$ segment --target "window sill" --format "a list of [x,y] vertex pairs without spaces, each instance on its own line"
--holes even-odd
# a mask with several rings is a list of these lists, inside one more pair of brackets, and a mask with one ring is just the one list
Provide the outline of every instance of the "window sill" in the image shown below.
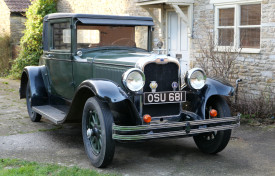
[[234,53],[232,52],[237,52],[247,54],[257,54],[261,53],[261,49],[249,48],[236,49],[227,47],[216,47],[214,50],[214,51],[219,52],[230,52]]
[[220,5],[231,4],[236,4],[249,3],[262,2],[262,0],[210,0],[210,4]]

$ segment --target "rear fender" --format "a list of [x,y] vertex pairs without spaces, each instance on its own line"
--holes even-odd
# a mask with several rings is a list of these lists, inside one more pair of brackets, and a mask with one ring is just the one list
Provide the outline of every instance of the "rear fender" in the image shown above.
[[32,101],[31,100],[32,106],[42,105],[46,104],[48,100],[48,96],[44,83],[42,75],[42,72],[45,71],[45,66],[27,66],[29,67],[25,67],[22,73],[21,78],[20,88],[19,91],[20,95],[20,99],[26,98],[26,90],[28,82],[29,82],[31,91],[31,95]]

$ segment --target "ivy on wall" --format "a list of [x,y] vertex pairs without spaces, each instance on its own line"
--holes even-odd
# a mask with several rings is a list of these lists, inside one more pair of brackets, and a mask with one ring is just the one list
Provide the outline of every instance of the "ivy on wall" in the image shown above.
[[56,8],[57,0],[33,0],[26,13],[26,17],[27,19],[25,24],[27,28],[23,31],[24,35],[21,39],[20,43],[21,49],[17,59],[16,58],[12,66],[11,72],[11,76],[15,78],[19,78],[21,75],[22,71],[25,66],[34,65],[38,65],[39,59],[43,52],[42,47],[42,42],[43,22],[43,18],[48,14],[56,12]]

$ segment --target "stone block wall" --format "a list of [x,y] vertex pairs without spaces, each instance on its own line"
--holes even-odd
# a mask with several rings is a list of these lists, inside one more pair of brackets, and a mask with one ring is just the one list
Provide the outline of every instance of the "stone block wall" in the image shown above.
[[71,0],[59,0],[58,3],[57,8],[58,12],[82,13],[89,14],[96,14],[117,15],[121,15],[142,16],[149,16],[149,15],[145,10],[140,7],[136,5],[135,1],[131,0],[92,0],[94,1],[88,0],[77,1]]
[[[275,96],[275,9],[275,0],[262,0],[262,13],[261,44],[261,53],[257,54],[240,54],[236,61],[234,72],[238,72],[238,75],[235,75],[235,79],[240,78],[244,81],[240,85],[240,90],[248,94],[259,95],[263,92],[268,92]],[[136,4],[134,0],[92,0],[94,1],[86,0],[79,1],[69,0],[59,0],[57,8],[59,12],[82,13],[98,14],[121,15],[150,16],[147,12]],[[192,67],[198,66],[198,62],[196,58],[200,57],[202,53],[199,46],[198,40],[206,41],[210,34],[214,35],[214,21],[215,9],[213,4],[210,4],[210,0],[195,0],[193,15],[193,36],[190,47],[191,61],[190,66]],[[159,29],[157,25],[154,34],[154,38],[157,39],[160,35]],[[161,18],[159,12],[155,11],[156,16]],[[232,81],[232,85],[236,83]]]
[[[69,13],[74,13],[95,14],[116,15],[142,16],[146,16],[150,17],[149,13],[145,10],[136,4],[136,1],[132,0],[92,0],[94,1],[88,0],[77,1],[73,0],[59,0],[57,6],[57,10],[58,12]],[[155,29],[153,38],[159,38],[159,26],[155,26]],[[158,15],[158,9],[154,12]],[[156,41],[152,41],[155,42],[156,44]]]
[[23,35],[23,32],[25,28],[25,25],[26,17],[22,16],[11,15],[10,18],[10,23],[11,27],[10,31],[11,35],[11,40],[13,41],[11,41],[13,45],[18,45],[20,44],[20,40]]
[[5,4],[4,0],[0,0],[0,34],[8,34],[9,36],[10,32],[10,11],[6,4]]
[[[247,94],[256,95],[260,96],[262,92],[264,92],[274,97],[275,97],[275,0],[262,0],[262,17],[261,21],[262,25],[261,32],[261,52],[257,54],[240,54],[237,58],[234,72],[239,74],[234,76],[236,78],[240,78],[243,80],[239,87],[241,91]],[[202,56],[202,53],[200,49],[199,42],[207,39],[209,34],[214,34],[214,19],[215,9],[213,4],[209,4],[209,0],[196,0],[194,6],[194,15],[193,44],[191,50],[191,57],[193,58],[195,66],[200,64],[197,63],[195,58],[198,58]],[[231,84],[235,84],[233,80]]]

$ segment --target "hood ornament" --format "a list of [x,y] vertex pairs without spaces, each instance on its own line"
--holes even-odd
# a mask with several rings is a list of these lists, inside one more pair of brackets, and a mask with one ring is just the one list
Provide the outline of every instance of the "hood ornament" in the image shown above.
[[176,90],[178,87],[178,83],[176,82],[172,82],[172,85],[171,85],[173,89],[173,91],[177,91]]
[[157,89],[158,85],[156,81],[151,81],[151,83],[149,85],[150,89],[151,87],[152,92],[156,92],[156,87]]

